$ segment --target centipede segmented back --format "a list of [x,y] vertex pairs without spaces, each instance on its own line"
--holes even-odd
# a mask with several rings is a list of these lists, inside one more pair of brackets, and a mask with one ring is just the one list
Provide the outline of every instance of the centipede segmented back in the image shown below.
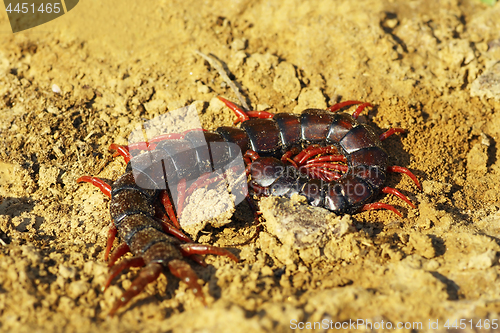
[[[295,194],[305,196],[309,205],[324,208],[340,215],[375,209],[387,209],[401,216],[394,206],[375,201],[380,192],[395,195],[414,208],[410,200],[396,189],[385,186],[387,175],[394,172],[407,174],[420,189],[418,179],[406,168],[387,164],[389,155],[382,143],[389,135],[405,132],[399,128],[393,128],[378,136],[371,127],[358,121],[358,115],[371,104],[354,101],[348,101],[334,105],[326,110],[308,109],[299,115],[287,113],[245,112],[230,101],[219,97],[238,117],[241,127],[219,127],[214,133],[200,129],[159,136],[146,142],[139,142],[126,146],[113,145],[109,147],[125,158],[127,165],[126,172],[111,185],[98,178],[86,176],[79,178],[78,182],[89,182],[97,186],[111,198],[110,211],[112,220],[105,256],[112,268],[104,289],[110,285],[114,277],[127,267],[144,267],[132,285],[115,304],[110,313],[112,315],[167,269],[186,283],[203,302],[204,298],[196,275],[184,258],[188,258],[203,265],[202,253],[226,256],[237,262],[236,256],[226,249],[194,243],[182,231],[176,217],[182,210],[185,199],[198,187],[208,186],[224,179],[227,175],[216,171],[227,170],[242,174],[241,180],[249,179],[248,190],[244,181],[233,187],[233,191],[245,197],[254,208],[250,195],[290,197]],[[337,110],[360,104],[352,115]],[[126,252],[131,252],[134,257],[115,263]],[[117,234],[122,242],[109,254]]]

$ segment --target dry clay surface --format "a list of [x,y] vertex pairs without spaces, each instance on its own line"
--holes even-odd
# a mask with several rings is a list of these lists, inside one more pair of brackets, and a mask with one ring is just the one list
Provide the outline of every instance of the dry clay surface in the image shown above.
[[[490,8],[477,1],[389,1],[375,0],[353,1],[159,1],[153,2],[87,0],[61,18],[25,32],[11,34],[6,15],[0,17],[0,261],[0,331],[128,332],[290,332],[290,322],[346,322],[361,319],[379,323],[422,322],[422,331],[428,331],[428,323],[439,320],[439,332],[447,320],[466,319],[469,332],[471,323],[483,322],[499,318],[500,308],[500,99],[499,90],[500,32],[500,3]],[[122,158],[113,158],[107,147],[112,143],[125,144],[131,131],[142,122],[187,105],[196,105],[204,129],[231,126],[236,117],[214,97],[221,96],[238,101],[220,74],[194,51],[212,54],[224,62],[253,109],[274,112],[299,112],[307,107],[324,108],[339,101],[360,100],[375,104],[360,118],[381,133],[391,127],[404,127],[408,133],[392,136],[383,143],[390,153],[390,163],[410,168],[424,184],[421,193],[407,177],[391,173],[386,184],[404,192],[417,206],[416,210],[391,196],[381,196],[381,201],[395,205],[403,214],[402,219],[388,211],[373,211],[337,218],[322,210],[313,210],[297,200],[268,199],[261,202],[261,233],[247,244],[238,246],[256,234],[252,213],[246,204],[237,205],[223,227],[207,226],[197,233],[197,242],[230,248],[241,260],[238,264],[224,257],[207,256],[208,268],[191,263],[201,280],[207,301],[206,308],[184,284],[169,274],[150,284],[113,318],[106,318],[112,305],[139,272],[133,268],[118,277],[107,291],[100,292],[108,271],[103,255],[109,222],[108,200],[95,186],[75,183],[78,176],[91,175],[114,181],[126,169]],[[350,326],[352,332],[371,331]],[[185,209],[204,210],[203,205]]]

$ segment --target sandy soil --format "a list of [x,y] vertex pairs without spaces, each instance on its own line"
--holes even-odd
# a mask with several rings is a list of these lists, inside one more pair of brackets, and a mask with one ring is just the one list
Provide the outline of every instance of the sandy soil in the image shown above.
[[[500,317],[500,152],[497,141],[500,137],[500,70],[495,65],[500,59],[500,3],[490,8],[477,1],[393,1],[385,0],[341,1],[157,1],[154,8],[140,1],[87,0],[59,19],[12,36],[5,13],[0,16],[0,199],[0,331],[130,332],[285,332],[294,328],[289,323],[331,321],[335,324],[363,319],[378,323],[422,322],[422,331],[443,331],[446,320],[466,319],[467,331],[487,331],[484,324]],[[263,223],[264,232],[246,246],[234,246],[255,234],[251,213],[246,206],[237,208],[229,224],[221,228],[206,227],[197,241],[232,248],[242,262],[208,256],[208,268],[192,265],[203,281],[208,304],[207,308],[173,276],[160,277],[113,318],[106,317],[110,307],[137,274],[137,268],[122,274],[105,293],[99,291],[108,271],[102,257],[109,222],[108,201],[95,187],[74,181],[83,174],[115,179],[124,172],[124,162],[107,151],[110,143],[126,144],[129,133],[142,121],[193,103],[199,107],[204,128],[233,125],[234,116],[213,99],[219,95],[235,100],[235,96],[222,77],[193,51],[209,52],[224,61],[254,109],[299,112],[307,107],[323,108],[340,100],[357,99],[376,104],[363,119],[381,132],[390,127],[406,127],[408,134],[394,136],[385,141],[392,163],[410,168],[423,183],[424,191],[420,193],[406,176],[392,175],[387,182],[417,202],[417,210],[389,196],[381,198],[403,211],[403,219],[387,211],[366,212],[334,221],[322,212],[303,215],[325,219],[318,241],[296,244]],[[267,200],[261,208],[269,220],[290,203]],[[364,332],[371,329],[351,326],[347,331]],[[438,321],[439,330],[429,330],[429,323]],[[483,328],[471,330],[481,319]],[[61,93],[53,93],[54,83]]]

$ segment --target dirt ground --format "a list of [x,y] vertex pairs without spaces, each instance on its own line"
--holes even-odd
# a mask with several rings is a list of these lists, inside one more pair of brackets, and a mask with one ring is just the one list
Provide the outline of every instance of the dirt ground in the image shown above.
[[[124,0],[82,1],[66,15],[44,25],[13,35],[3,10],[0,19],[0,328],[1,332],[26,332],[285,332],[304,325],[307,331],[335,331],[368,332],[444,331],[446,322],[461,332],[491,331],[500,317],[500,147],[500,3],[490,7],[474,0],[424,1],[365,0],[355,1],[164,1],[146,2]],[[266,199],[261,206],[263,218],[270,221],[291,205],[311,218],[318,237],[298,245],[263,220],[263,231],[247,245],[237,246],[255,233],[251,212],[242,204],[223,228],[206,227],[196,241],[230,248],[241,260],[238,264],[222,257],[207,256],[208,268],[192,265],[202,280],[208,306],[204,306],[184,284],[170,275],[161,277],[112,318],[106,318],[112,305],[139,272],[133,268],[120,275],[106,292],[100,290],[108,271],[103,256],[109,222],[108,200],[95,186],[75,183],[78,176],[91,175],[113,180],[124,172],[123,158],[114,159],[108,149],[110,143],[126,144],[129,133],[142,122],[187,105],[197,105],[204,128],[230,127],[236,118],[214,98],[219,95],[236,101],[236,96],[215,69],[193,51],[212,54],[224,62],[254,110],[298,112],[308,107],[322,108],[349,99],[368,101],[376,105],[361,117],[380,133],[391,127],[405,127],[407,134],[392,136],[384,142],[394,164],[410,168],[423,183],[424,190],[420,193],[407,176],[391,175],[387,183],[409,196],[417,205],[416,210],[390,196],[381,196],[381,201],[393,204],[403,213],[402,219],[388,211],[370,211],[336,220],[322,210],[313,214],[300,204]],[[350,325],[357,320],[371,321],[376,327]]]

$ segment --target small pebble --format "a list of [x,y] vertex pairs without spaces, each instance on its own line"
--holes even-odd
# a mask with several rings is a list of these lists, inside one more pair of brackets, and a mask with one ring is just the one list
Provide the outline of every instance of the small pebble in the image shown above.
[[240,51],[245,49],[247,44],[247,39],[245,38],[241,38],[243,39],[235,39],[232,43],[231,45],[232,49],[236,51]]
[[61,94],[61,90],[59,86],[55,84],[53,84],[52,87],[52,91],[57,94]]

